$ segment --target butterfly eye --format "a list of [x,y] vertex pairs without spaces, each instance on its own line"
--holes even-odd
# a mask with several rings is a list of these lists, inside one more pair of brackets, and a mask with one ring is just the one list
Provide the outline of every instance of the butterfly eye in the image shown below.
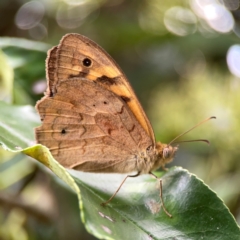
[[82,62],[85,67],[89,67],[93,64],[92,63],[91,59],[87,58],[85,58],[85,60],[84,58]]
[[170,149],[167,147],[163,149],[163,158],[166,159],[170,157],[171,153]]

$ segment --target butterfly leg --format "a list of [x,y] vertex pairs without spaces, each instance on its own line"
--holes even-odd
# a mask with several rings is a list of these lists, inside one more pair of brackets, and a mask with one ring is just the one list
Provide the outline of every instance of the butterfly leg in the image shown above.
[[166,166],[161,166],[162,170],[167,171],[168,171],[168,168],[164,167]]
[[101,203],[102,206],[104,206],[108,204],[116,195],[119,191],[124,183],[128,177],[136,177],[140,175],[140,172],[136,173],[138,174],[132,175],[127,175],[121,183],[120,185],[113,195],[105,202]]
[[159,181],[160,189],[160,194],[161,204],[164,211],[171,219],[172,217],[172,215],[166,210],[163,199],[162,188],[162,179],[159,179],[156,175],[151,172],[149,174],[153,176],[153,177]]

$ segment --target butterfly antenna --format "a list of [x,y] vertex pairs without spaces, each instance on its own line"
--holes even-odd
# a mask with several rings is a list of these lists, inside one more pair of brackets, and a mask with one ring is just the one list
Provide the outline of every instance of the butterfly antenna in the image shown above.
[[174,144],[183,143],[194,142],[204,142],[208,144],[210,144],[210,142],[208,140],[204,139],[196,139],[194,140],[187,140],[175,142],[171,143]]
[[[186,134],[197,127],[208,121],[212,119],[217,119],[215,118],[217,117],[213,116],[211,117],[210,117],[200,122],[188,130],[184,132],[176,137],[169,143],[167,144],[169,145],[173,143],[174,143],[175,140]],[[200,139],[198,140],[189,140],[188,142],[193,141],[191,142],[196,141],[203,141],[209,143],[209,142],[208,140]],[[181,141],[183,142],[187,142],[188,141]]]

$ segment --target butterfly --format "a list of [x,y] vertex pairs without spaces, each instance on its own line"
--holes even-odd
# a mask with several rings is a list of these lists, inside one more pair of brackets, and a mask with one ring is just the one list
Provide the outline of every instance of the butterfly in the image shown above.
[[[96,43],[84,36],[72,33],[64,36],[58,45],[49,50],[46,62],[47,90],[44,97],[35,106],[41,117],[42,125],[34,130],[37,142],[48,147],[55,159],[64,167],[86,172],[105,173],[128,173],[137,172],[133,175],[127,175],[120,186],[110,199],[103,204],[106,204],[112,200],[128,177],[135,177],[141,174],[150,174],[156,177],[152,172],[173,160],[177,148],[160,142],[156,142],[152,127],[127,78],[114,60]],[[170,216],[164,206],[162,201],[163,210]]]

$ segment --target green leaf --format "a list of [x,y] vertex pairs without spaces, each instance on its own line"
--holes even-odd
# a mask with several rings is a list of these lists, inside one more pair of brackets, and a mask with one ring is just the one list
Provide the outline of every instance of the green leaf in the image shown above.
[[40,125],[40,121],[39,117],[32,106],[18,106],[10,105],[4,102],[0,102],[0,143],[4,148],[9,150],[16,151],[20,148],[25,148],[34,144],[35,140],[34,139],[34,127]]
[[205,185],[198,179],[183,169],[174,167],[161,177],[163,181],[163,197],[167,210],[174,216],[170,219],[160,207],[160,203],[158,183],[156,180],[146,175],[132,179],[128,179],[112,202],[103,208],[100,204],[108,199],[117,189],[125,175],[117,174],[101,174],[85,173],[72,170],[67,171],[54,160],[46,148],[39,145],[32,148],[23,150],[23,152],[39,160],[47,166],[68,184],[78,194],[82,220],[89,232],[97,237],[107,239],[176,239],[238,239],[240,235],[239,229],[234,219],[222,201]]
[[[71,170],[67,170],[60,165],[53,158],[47,148],[41,145],[37,145],[27,148],[20,151],[32,157],[33,157],[44,164],[63,180],[75,191],[78,196],[81,216],[82,220],[89,232],[97,237],[107,239],[224,239],[240,239],[240,233],[239,228],[230,212],[220,198],[195,176],[179,167],[173,167],[165,173],[159,173],[163,182],[163,198],[166,208],[174,216],[170,219],[160,207],[161,205],[159,194],[159,182],[155,179],[147,175],[143,175],[136,178],[129,178],[124,184],[117,195],[108,205],[103,207],[100,204],[108,199],[116,190],[125,176],[121,174],[103,174],[87,173]],[[8,149],[13,149],[17,145],[25,147],[29,141],[22,140],[26,139],[33,141],[33,134],[23,137],[22,136],[25,127],[27,133],[33,126],[37,125],[37,116],[27,119],[18,117],[28,114],[25,108],[5,105],[6,108],[4,114],[7,115],[9,120],[18,119],[18,124],[8,124],[5,129],[2,125],[0,142]],[[4,119],[1,112],[1,121]],[[32,109],[28,111],[33,115]],[[26,121],[23,125],[21,121]]]
[[[24,39],[18,38],[0,37],[0,47],[4,53],[7,57],[8,63],[14,71],[14,81],[13,98],[13,102],[19,104],[26,104],[33,103],[40,98],[39,92],[35,92],[34,88],[35,84],[39,82],[45,78],[45,64],[46,54],[47,50],[51,48],[51,45],[40,42]],[[2,64],[0,67],[0,71],[6,71],[6,69]],[[11,82],[10,79],[8,79],[8,82]],[[35,95],[38,94],[38,96]]]
[[[45,58],[47,50],[51,48],[51,45],[40,42],[19,38],[5,37],[0,37],[0,48],[4,51],[7,56],[9,60],[10,65],[15,69],[22,67],[26,68],[25,67],[26,64],[30,63],[32,67],[34,67],[33,62],[34,61],[39,58],[38,54],[42,54]],[[28,72],[32,73],[32,69],[28,69]],[[44,65],[44,60],[42,64]]]
[[132,179],[128,179],[112,203],[105,207],[100,206],[100,203],[108,199],[121,183],[123,176],[115,175],[92,174],[78,172],[76,181],[81,191],[84,215],[91,231],[100,233],[105,238],[107,236],[114,239],[200,239],[239,239],[240,236],[239,229],[230,213],[221,200],[205,185],[193,175],[178,167],[174,167],[162,176],[163,184],[163,198],[167,209],[173,216],[173,218],[169,218],[160,207],[159,190],[157,181],[149,176],[143,176]]

